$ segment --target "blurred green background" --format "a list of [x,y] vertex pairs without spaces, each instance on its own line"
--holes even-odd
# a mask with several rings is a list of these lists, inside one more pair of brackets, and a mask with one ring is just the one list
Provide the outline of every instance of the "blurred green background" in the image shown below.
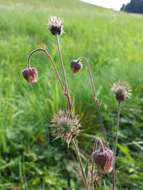
[[[118,150],[119,157],[118,162],[118,190],[143,190],[143,100],[143,17],[140,15],[135,15],[117,12],[82,3],[77,0],[0,0],[0,190],[76,190],[83,189],[79,179],[78,167],[72,147],[69,150],[63,142],[53,140],[52,130],[49,124],[53,114],[60,109],[65,109],[65,101],[49,65],[47,58],[43,54],[38,54],[33,57],[32,62],[39,69],[39,82],[32,86],[27,84],[20,73],[26,66],[29,52],[35,48],[47,46],[57,62],[58,60],[58,55],[54,37],[50,33],[47,26],[49,17],[55,15],[59,16],[64,20],[65,32],[62,38],[62,48],[66,70],[75,104],[76,113],[80,115],[83,129],[79,142],[81,152],[87,156],[91,154],[93,143],[92,137],[102,135],[100,129],[96,115],[96,111],[92,96],[85,65],[83,71],[78,74],[73,76],[69,66],[72,59],[80,57],[87,57],[92,65],[94,70],[98,95],[102,102],[102,109],[104,120],[108,134],[109,141],[112,142],[112,134],[114,130],[116,122],[116,102],[110,90],[113,83],[119,80],[127,80],[133,91],[132,97],[122,106],[121,123]],[[103,189],[111,189],[111,175],[103,177],[107,181]]]

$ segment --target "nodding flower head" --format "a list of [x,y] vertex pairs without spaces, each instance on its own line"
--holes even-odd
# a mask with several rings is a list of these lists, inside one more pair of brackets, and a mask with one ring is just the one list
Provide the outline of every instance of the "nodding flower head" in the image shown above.
[[106,174],[111,172],[113,169],[113,165],[114,155],[113,151],[106,147],[102,148],[104,147],[102,147],[97,150],[98,151],[93,152],[92,156],[93,160],[95,163],[99,172]]
[[52,16],[54,17],[50,17],[49,24],[48,22],[49,29],[53,35],[61,35],[63,32],[63,26],[64,28],[62,20],[58,17],[56,16]]
[[80,124],[79,120],[77,116],[71,116],[71,114],[69,112],[61,111],[59,113],[55,114],[55,115],[52,120],[51,123],[52,125],[55,129],[55,133],[56,139],[60,138],[66,141],[67,144],[69,145],[72,139],[76,138],[79,134],[81,125]]
[[121,102],[125,100],[127,98],[131,96],[131,90],[126,82],[116,82],[118,83],[114,83],[112,87],[112,89],[111,89],[115,96],[117,101]]
[[25,79],[26,80],[30,83],[36,83],[38,79],[38,72],[36,68],[32,67],[29,67],[25,68],[22,72],[23,76]]
[[77,60],[72,60],[71,63],[71,69],[73,73],[77,73],[78,72],[82,69],[83,65],[82,64],[81,59],[75,59]]

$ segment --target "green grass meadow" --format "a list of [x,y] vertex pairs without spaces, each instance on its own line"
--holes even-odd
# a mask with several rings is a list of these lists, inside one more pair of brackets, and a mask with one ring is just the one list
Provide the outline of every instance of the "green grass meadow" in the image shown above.
[[[79,143],[82,153],[86,155],[90,154],[92,150],[92,136],[101,134],[98,121],[96,117],[96,111],[92,96],[85,64],[82,72],[74,76],[70,70],[70,61],[75,58],[82,57],[87,57],[92,65],[96,81],[97,91],[98,96],[102,102],[102,108],[104,120],[108,133],[108,138],[112,143],[112,133],[116,124],[116,112],[117,104],[110,90],[113,83],[120,80],[127,81],[132,89],[132,97],[124,103],[122,107],[121,122],[118,149],[119,154],[118,167],[118,190],[143,190],[143,16],[117,12],[90,5],[74,0],[0,0],[0,190],[70,190],[78,190],[83,189],[78,180],[78,166],[74,156],[72,146],[69,150],[66,145],[59,140],[53,141],[52,129],[50,126],[50,121],[54,113],[61,109],[65,109],[65,101],[59,87],[46,56],[40,53],[34,56],[32,60],[32,65],[37,67],[39,71],[39,82],[33,85],[29,85],[23,78],[21,72],[26,67],[28,54],[34,49],[47,46],[49,50],[57,62],[59,61],[54,37],[50,33],[47,26],[49,17],[56,15],[61,17],[64,21],[64,33],[61,40],[64,61],[72,95],[74,99],[76,113],[80,115],[83,129],[82,133],[79,139]],[[111,175],[103,177],[108,180],[103,190],[111,190]]]

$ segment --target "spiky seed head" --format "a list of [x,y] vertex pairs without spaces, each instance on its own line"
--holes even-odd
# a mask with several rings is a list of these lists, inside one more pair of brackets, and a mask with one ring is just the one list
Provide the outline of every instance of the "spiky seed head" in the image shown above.
[[32,67],[28,67],[26,68],[22,71],[22,72],[24,79],[28,81],[30,83],[36,83],[38,79],[38,72],[36,68]]
[[50,17],[48,25],[50,32],[54,35],[61,35],[63,32],[63,28],[64,26],[62,21],[59,17],[55,16],[51,16],[53,17]]
[[51,122],[52,125],[55,129],[55,133],[56,139],[59,138],[63,139],[68,145],[69,145],[72,139],[76,138],[79,134],[81,125],[80,126],[80,122],[77,116],[71,116],[71,114],[69,112],[61,111],[59,113],[55,114]]
[[112,91],[116,98],[116,100],[120,102],[125,101],[125,99],[131,96],[131,90],[127,83],[125,82],[116,82],[118,83],[114,83],[111,90],[112,90]]
[[78,72],[82,69],[83,65],[82,64],[81,59],[75,59],[77,60],[72,60],[71,63],[71,69],[73,73],[77,73]]
[[113,169],[113,165],[114,155],[113,151],[107,148],[104,149],[100,148],[99,150],[95,151],[92,155],[94,161],[97,167],[98,171],[105,174],[110,173]]

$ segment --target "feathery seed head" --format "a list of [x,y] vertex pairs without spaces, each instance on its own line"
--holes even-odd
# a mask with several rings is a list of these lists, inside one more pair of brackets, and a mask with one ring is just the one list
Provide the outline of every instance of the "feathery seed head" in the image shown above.
[[48,25],[50,32],[54,35],[61,35],[63,32],[63,26],[64,28],[62,20],[58,17],[56,16],[52,16],[54,17],[50,17]]
[[125,101],[125,99],[131,96],[131,90],[126,82],[116,82],[118,83],[114,83],[111,90],[112,90],[112,91],[116,98],[116,100],[120,102]]
[[59,113],[55,114],[55,115],[52,120],[51,122],[53,127],[55,127],[55,134],[56,138],[60,138],[66,141],[67,144],[69,145],[72,139],[76,138],[79,134],[81,125],[80,124],[79,120],[77,116],[71,116],[71,114],[69,112],[61,111]]

